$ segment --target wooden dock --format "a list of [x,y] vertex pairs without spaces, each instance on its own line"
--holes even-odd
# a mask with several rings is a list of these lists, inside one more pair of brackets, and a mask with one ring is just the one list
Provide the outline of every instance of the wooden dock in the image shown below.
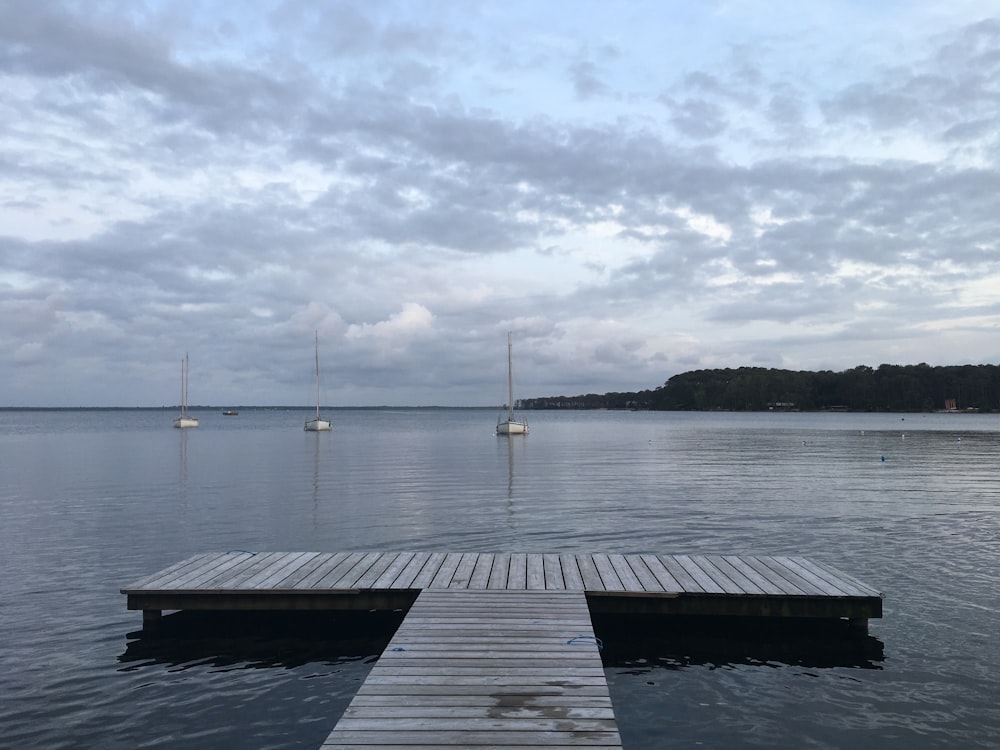
[[322,747],[326,748],[371,747],[393,750],[449,747],[488,748],[621,747],[590,616],[592,612],[845,619],[864,630],[870,618],[882,617],[882,596],[877,590],[829,566],[800,557],[708,555],[391,552],[231,552],[196,555],[122,589],[129,609],[142,610],[147,625],[167,610],[253,610],[406,609],[405,620]]
[[827,565],[800,557],[764,556],[567,553],[563,554],[404,552],[260,552],[234,551],[197,555],[121,589],[129,609],[142,610],[146,620],[154,620],[166,610],[220,610],[407,609],[424,589],[584,591],[591,611],[694,615],[829,618],[848,618],[860,626],[882,615],[882,596],[877,590]]
[[329,750],[365,747],[393,748],[560,747],[622,748],[585,596],[582,591],[519,591],[434,589],[423,591],[322,748]]

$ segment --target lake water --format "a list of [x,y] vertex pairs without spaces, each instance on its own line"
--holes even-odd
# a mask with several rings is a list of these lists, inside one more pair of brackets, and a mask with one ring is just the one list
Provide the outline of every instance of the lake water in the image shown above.
[[868,637],[848,639],[770,632],[656,630],[634,620],[600,623],[606,670],[625,747],[932,748],[994,748],[1000,738],[1000,415],[725,414],[582,412],[528,412],[531,435],[497,439],[490,410],[336,410],[332,433],[304,433],[300,410],[243,409],[237,418],[204,410],[198,430],[174,430],[167,411],[0,411],[0,738],[8,747],[318,748],[363,680],[393,627],[391,622],[312,614],[297,618],[183,619],[162,638],[141,635],[141,614],[126,610],[120,587],[195,553],[217,550],[309,550],[582,551],[804,555],[833,565],[885,592],[884,619],[872,621]]

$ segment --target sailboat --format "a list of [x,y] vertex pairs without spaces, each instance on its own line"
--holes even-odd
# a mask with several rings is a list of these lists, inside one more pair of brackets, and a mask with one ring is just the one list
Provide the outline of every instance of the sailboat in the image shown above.
[[189,367],[188,354],[186,353],[181,365],[181,412],[179,416],[173,420],[173,427],[178,428],[193,428],[198,427],[199,423],[198,418],[188,415],[187,411],[188,399],[188,379]]
[[318,348],[318,332],[317,330],[315,345],[315,368],[316,390],[316,411],[315,418],[306,421],[304,425],[304,430],[309,431],[328,431],[332,429],[332,420],[321,419],[320,410],[319,371]]
[[514,402],[513,395],[512,372],[512,334],[508,331],[508,409],[506,419],[501,414],[496,427],[496,435],[502,435],[525,434],[529,431],[528,425],[526,420],[519,420],[515,417],[513,407]]

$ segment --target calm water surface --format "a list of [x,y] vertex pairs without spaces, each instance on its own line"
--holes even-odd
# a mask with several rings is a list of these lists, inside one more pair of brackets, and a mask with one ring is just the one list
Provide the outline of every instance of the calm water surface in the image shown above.
[[237,418],[205,410],[198,430],[175,431],[165,411],[0,411],[0,737],[11,747],[317,748],[351,699],[392,630],[392,624],[328,617],[216,620],[173,629],[163,638],[142,637],[140,614],[127,611],[119,587],[192,554],[214,550],[308,550],[591,551],[689,553],[802,554],[834,565],[886,592],[884,619],[872,621],[869,637],[844,641],[776,633],[650,632],[644,622],[601,623],[606,670],[625,747],[990,748],[1000,746],[1000,417],[990,415],[712,414],[577,412],[527,413],[533,429],[528,437],[496,438],[492,410],[339,410],[332,434],[306,434],[301,410],[243,410]]

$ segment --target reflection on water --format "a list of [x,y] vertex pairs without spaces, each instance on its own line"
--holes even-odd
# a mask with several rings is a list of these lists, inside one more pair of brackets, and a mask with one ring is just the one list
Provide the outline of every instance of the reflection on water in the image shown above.
[[771,620],[767,618],[728,618],[596,615],[594,619],[595,631],[603,642],[602,657],[605,666],[619,674],[652,675],[661,670],[674,670],[700,666],[712,667],[745,665],[794,666],[817,668],[846,667],[879,670],[884,659],[884,644],[876,637],[853,630],[843,621]]
[[402,612],[181,612],[165,615],[155,628],[130,633],[125,651],[117,657],[123,671],[137,670],[154,664],[183,668],[191,664],[210,665],[217,668],[234,666],[265,668],[277,667],[294,668],[310,663],[337,663],[361,660],[372,663],[385,648],[403,617]]

